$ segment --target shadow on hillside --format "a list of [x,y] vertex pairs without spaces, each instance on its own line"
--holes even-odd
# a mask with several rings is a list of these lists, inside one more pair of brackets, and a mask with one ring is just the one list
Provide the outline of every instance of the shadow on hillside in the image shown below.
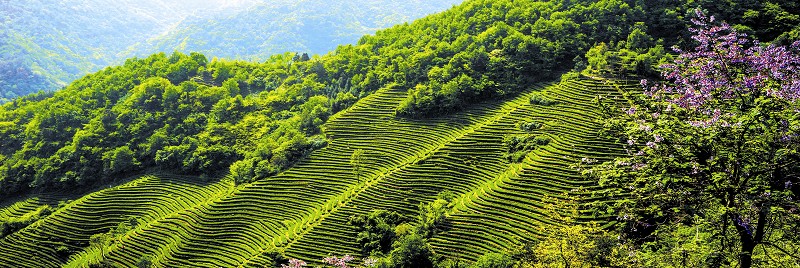
[[111,179],[104,180],[90,184],[84,185],[73,185],[68,189],[46,189],[30,191],[9,196],[0,196],[0,209],[3,209],[23,201],[34,198],[38,198],[38,202],[42,205],[49,205],[57,208],[61,202],[70,202],[92,193],[121,186],[147,176],[152,176],[157,179],[162,183],[186,184],[203,187],[220,182],[226,176],[216,176],[212,177],[200,175],[180,175],[156,169],[140,171],[126,173]]

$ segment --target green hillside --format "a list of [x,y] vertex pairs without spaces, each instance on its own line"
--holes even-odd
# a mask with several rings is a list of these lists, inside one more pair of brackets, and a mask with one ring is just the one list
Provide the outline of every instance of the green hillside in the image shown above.
[[[693,47],[687,25],[705,18],[698,6],[709,12],[727,10],[719,16],[743,32],[784,45],[797,37],[798,5],[790,1],[747,2],[715,1],[684,3],[612,0],[594,1],[537,1],[469,0],[446,11],[362,37],[357,44],[343,45],[325,55],[277,54],[262,62],[223,60],[195,52],[149,55],[85,76],[55,93],[29,95],[0,105],[0,261],[0,267],[275,267],[303,260],[312,265],[332,265],[341,256],[357,267],[540,267],[606,266],[617,267],[736,265],[739,255],[737,237],[753,237],[751,214],[728,214],[733,206],[700,203],[699,207],[681,206],[700,197],[692,188],[723,180],[725,165],[706,177],[699,165],[719,161],[702,139],[698,152],[687,152],[692,144],[668,144],[651,129],[703,123],[674,119],[693,112],[680,107],[649,111],[640,78],[657,79],[659,63],[672,63],[680,53],[670,54],[665,46]],[[781,179],[741,195],[756,199],[750,208],[773,202],[770,234],[782,240],[752,252],[756,265],[791,265],[800,246],[796,233],[800,184],[794,177],[794,143],[781,143],[775,154],[791,158],[772,175]],[[793,141],[799,101],[757,100],[785,108],[771,138]],[[638,171],[649,163],[633,166],[624,157],[652,157],[646,153],[671,146],[679,148],[657,160],[671,165],[640,184]],[[799,90],[800,59],[781,67],[798,72],[785,88]],[[787,60],[800,50],[800,41],[788,50],[765,45]],[[705,109],[694,114],[715,124],[723,112]],[[775,58],[757,61],[772,73],[779,73]],[[666,137],[691,139],[708,128],[688,128],[687,134]],[[647,212],[643,215],[626,215],[625,204]],[[653,186],[655,196],[633,196]],[[676,171],[675,182],[657,176]],[[714,220],[722,214],[725,225],[720,230]],[[751,127],[753,134],[773,130]],[[685,156],[690,163],[671,161]],[[760,28],[767,21],[776,27]]]
[[170,53],[174,51],[201,52],[221,58],[265,61],[272,55],[289,51],[322,54],[341,44],[354,43],[359,37],[396,24],[410,21],[425,15],[444,10],[457,2],[453,0],[443,1],[406,1],[399,3],[387,1],[380,2],[276,1],[243,0],[231,1],[204,0],[190,1],[124,1],[91,0],[87,1],[22,0],[0,2],[0,103],[32,93],[59,90],[78,78],[107,66],[120,64],[128,57],[143,57],[160,52]]
[[[139,219],[139,225],[106,250],[105,255],[113,263],[130,266],[143,256],[151,256],[156,264],[167,266],[264,266],[268,260],[263,254],[277,249],[292,257],[314,260],[333,254],[360,254],[360,249],[349,239],[355,232],[347,223],[348,217],[379,209],[393,209],[413,217],[419,203],[432,202],[437,193],[448,189],[456,195],[448,210],[451,227],[433,237],[432,246],[444,255],[473,261],[487,252],[498,252],[512,248],[522,241],[545,235],[550,227],[557,224],[542,212],[547,196],[562,198],[572,189],[584,188],[580,198],[588,198],[597,185],[580,177],[570,166],[583,157],[606,159],[614,155],[614,143],[597,136],[596,112],[590,103],[596,95],[618,96],[619,92],[614,82],[582,78],[558,84],[534,86],[516,98],[488,103],[451,115],[429,120],[411,120],[394,117],[391,109],[404,98],[405,93],[395,88],[381,89],[330,120],[323,128],[331,141],[329,145],[277,176],[235,188],[230,179],[211,184],[193,184],[189,178],[173,178],[167,175],[146,176],[129,183],[96,192],[71,202],[38,223],[4,238],[0,243],[8,249],[2,259],[7,264],[19,264],[56,266],[67,263],[80,264],[99,256],[96,248],[86,248],[89,236],[117,226],[132,216]],[[528,133],[517,125],[533,121],[546,125],[532,133],[552,138],[549,144],[534,151],[518,164],[502,158],[504,136]],[[356,178],[348,159],[355,149],[364,149],[367,157],[361,177]],[[545,107],[530,104],[529,96],[542,92],[560,104]],[[26,200],[11,206],[22,207],[30,201]]]
[[173,1],[114,1],[100,0],[78,1],[24,0],[22,1],[3,1],[0,5],[0,76],[0,103],[18,97],[41,91],[54,91],[67,85],[77,78],[111,64],[118,64],[126,55],[122,54],[128,47],[145,40],[164,31],[191,14],[192,10],[199,9],[212,13],[221,8],[219,4],[208,0],[187,2]]

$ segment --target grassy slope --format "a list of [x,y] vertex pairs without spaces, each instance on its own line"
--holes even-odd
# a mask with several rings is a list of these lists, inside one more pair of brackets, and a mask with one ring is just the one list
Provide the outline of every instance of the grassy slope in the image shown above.
[[[555,85],[537,86],[513,99],[487,103],[459,113],[427,120],[409,120],[393,116],[393,108],[406,94],[396,88],[384,88],[331,119],[325,128],[332,144],[276,177],[236,187],[227,179],[205,185],[192,184],[185,180],[168,176],[146,176],[123,185],[90,194],[57,211],[43,220],[0,240],[0,266],[56,267],[66,264],[80,266],[90,259],[99,259],[102,253],[87,246],[90,235],[107,231],[132,214],[148,222],[124,236],[104,254],[110,261],[130,267],[143,255],[154,256],[154,262],[163,266],[262,266],[269,260],[264,253],[276,249],[285,251],[289,256],[314,261],[329,254],[357,254],[358,250],[352,239],[355,231],[346,224],[349,216],[380,208],[398,210],[413,217],[419,203],[432,201],[438,191],[449,190],[457,194],[450,215],[452,227],[432,239],[433,248],[443,255],[474,260],[483,253],[507,249],[526,239],[534,239],[555,223],[543,211],[542,196],[562,196],[579,186],[590,190],[597,185],[580,177],[570,166],[585,158],[608,158],[614,143],[598,137],[597,113],[591,101],[597,95],[618,95],[618,89],[601,81],[583,79]],[[549,126],[535,132],[553,138],[550,144],[533,152],[520,164],[509,163],[501,157],[503,135],[522,133],[515,124],[526,121],[539,121]],[[366,150],[367,159],[357,180],[348,161],[350,154],[358,148]],[[529,94],[539,90],[560,103],[552,106],[534,106],[528,103]],[[68,259],[56,257],[58,246],[66,246],[73,255]],[[17,207],[32,207],[21,201]]]

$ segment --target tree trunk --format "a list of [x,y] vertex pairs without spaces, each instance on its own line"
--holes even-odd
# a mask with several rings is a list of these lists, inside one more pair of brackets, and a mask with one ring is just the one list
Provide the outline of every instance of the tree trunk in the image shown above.
[[741,251],[739,255],[740,268],[750,268],[752,265],[752,255],[755,247],[762,242],[764,235],[767,216],[769,210],[769,206],[760,206],[758,213],[758,219],[754,227],[742,222],[741,216],[737,214],[733,214],[729,217],[733,222],[740,236],[741,247]]
[[755,247],[755,243],[753,243],[751,239],[751,241],[747,244],[743,243],[742,246],[742,251],[739,256],[740,262],[740,267],[743,268],[750,268],[752,265],[752,253]]

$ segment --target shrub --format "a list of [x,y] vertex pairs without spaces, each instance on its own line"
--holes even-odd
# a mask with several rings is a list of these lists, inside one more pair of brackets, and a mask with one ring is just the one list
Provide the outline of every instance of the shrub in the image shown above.
[[518,124],[518,128],[521,130],[528,132],[533,132],[531,131],[536,130],[542,128],[543,124],[539,122],[536,122],[532,121],[530,122],[523,122]]
[[393,267],[404,268],[433,268],[433,263],[430,258],[433,257],[432,251],[424,238],[418,234],[411,234],[403,237],[393,245],[394,249],[391,254],[391,259]]
[[351,216],[349,223],[354,226],[357,232],[356,241],[362,248],[363,254],[384,253],[388,253],[392,244],[397,236],[395,228],[406,220],[404,216],[397,212],[382,210],[376,210],[366,215]]
[[535,135],[529,134],[527,135],[519,135],[507,136],[504,140],[504,146],[506,147],[505,158],[512,162],[520,162],[527,154],[541,146],[549,145],[550,138],[543,135]]
[[530,98],[530,103],[533,105],[549,106],[557,104],[557,101],[555,101],[544,96],[543,97],[541,93],[534,93]]
[[136,263],[136,267],[139,268],[146,268],[153,267],[153,265],[152,260],[150,256],[142,256]]

